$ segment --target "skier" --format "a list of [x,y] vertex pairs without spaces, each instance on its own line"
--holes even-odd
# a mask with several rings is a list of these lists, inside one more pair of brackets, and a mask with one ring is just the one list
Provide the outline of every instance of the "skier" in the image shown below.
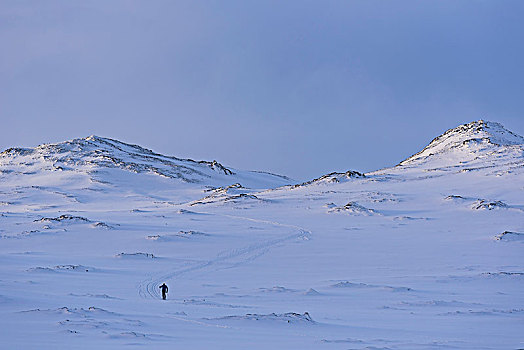
[[158,288],[161,288],[162,294],[162,299],[165,300],[166,300],[166,294],[168,291],[168,286],[164,283]]

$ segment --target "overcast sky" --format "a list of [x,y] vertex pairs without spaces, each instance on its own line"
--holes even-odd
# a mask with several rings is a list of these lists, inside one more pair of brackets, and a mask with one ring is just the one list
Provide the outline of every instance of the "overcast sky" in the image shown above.
[[349,170],[369,171],[395,164],[416,152],[445,130],[477,119],[497,120],[516,133],[524,135],[524,1],[323,1],[221,1],[69,1],[1,1],[0,11],[0,149],[56,142],[94,134],[140,145],[168,155],[218,161],[234,168],[271,171],[304,180],[329,172]]

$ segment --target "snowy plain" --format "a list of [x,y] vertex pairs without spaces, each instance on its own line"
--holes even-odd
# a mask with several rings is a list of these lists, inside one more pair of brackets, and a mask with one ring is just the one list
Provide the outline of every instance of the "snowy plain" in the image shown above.
[[[215,162],[201,162],[160,155],[146,149],[95,136],[30,149],[14,148],[0,153],[0,349],[110,349],[114,348],[155,349],[524,349],[524,139],[493,122],[477,121],[452,129],[432,141],[425,149],[394,167],[363,174],[353,171],[333,173],[299,185],[285,176],[232,169]],[[164,282],[170,287],[166,302],[161,300],[159,285]]]

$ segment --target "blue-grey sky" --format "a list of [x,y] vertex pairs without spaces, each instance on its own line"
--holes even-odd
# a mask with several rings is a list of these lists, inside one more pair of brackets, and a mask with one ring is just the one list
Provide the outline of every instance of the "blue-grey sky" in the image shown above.
[[239,169],[266,170],[305,180],[332,171],[358,170],[367,171],[393,165],[418,151],[434,137],[455,125],[483,118],[500,122],[513,131],[524,135],[524,1],[373,1],[290,1],[189,1],[52,1],[1,0],[0,11],[0,148],[31,146],[95,134],[137,144],[168,155],[218,161]]

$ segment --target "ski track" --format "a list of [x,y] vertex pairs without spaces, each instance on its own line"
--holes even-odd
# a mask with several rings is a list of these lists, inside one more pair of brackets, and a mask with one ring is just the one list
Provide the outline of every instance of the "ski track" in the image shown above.
[[[279,222],[263,220],[225,214],[220,214],[205,212],[198,212],[202,214],[218,215],[239,220],[244,220],[278,226],[291,228],[299,232],[279,238],[273,239],[258,243],[254,243],[241,248],[237,248],[219,253],[212,259],[198,263],[188,267],[171,271],[166,273],[152,275],[138,284],[138,293],[143,298],[160,298],[160,293],[157,286],[163,281],[179,278],[181,276],[188,273],[205,269],[212,266],[238,257],[247,256],[242,262],[252,261],[268,252],[270,248],[281,243],[302,237],[307,237],[311,235],[311,231],[295,225],[284,224]],[[239,262],[234,265],[238,266]]]

